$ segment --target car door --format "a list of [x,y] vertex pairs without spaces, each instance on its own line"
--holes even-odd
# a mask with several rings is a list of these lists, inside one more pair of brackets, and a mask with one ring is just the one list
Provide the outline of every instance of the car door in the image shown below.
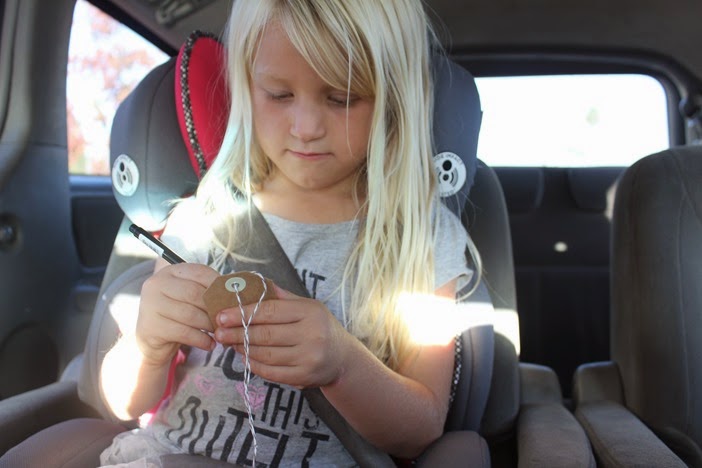
[[[122,215],[113,197],[109,175],[109,130],[114,108],[140,78],[168,55],[83,0],[73,1],[6,0],[3,4],[3,37],[0,49],[0,240],[0,399],[56,381],[72,359],[82,351],[89,322],[116,231]],[[97,111],[92,116],[85,109]]]
[[2,90],[0,140],[0,229],[3,233],[0,252],[0,399],[55,380],[60,366],[59,352],[64,314],[69,308],[71,287],[79,277],[78,262],[70,225],[69,190],[67,172],[65,110],[65,63],[71,19],[72,2],[64,0],[54,2],[18,1],[6,0],[3,5],[0,78]]

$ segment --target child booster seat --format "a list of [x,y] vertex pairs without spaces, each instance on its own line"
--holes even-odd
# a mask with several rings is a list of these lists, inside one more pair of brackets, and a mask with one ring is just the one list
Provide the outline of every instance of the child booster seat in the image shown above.
[[[98,380],[101,361],[120,333],[115,319],[126,313],[136,313],[133,299],[139,293],[141,284],[151,273],[153,266],[147,249],[133,240],[126,227],[133,222],[154,233],[162,229],[169,210],[168,200],[190,194],[218,151],[227,114],[226,88],[223,80],[221,47],[214,37],[196,32],[183,47],[178,56],[153,70],[121,105],[115,117],[111,142],[113,167],[112,176],[115,195],[126,216],[118,234],[88,335],[78,387],[81,400],[98,410],[105,420],[114,422],[109,428],[92,420],[76,420],[64,422],[39,433],[8,453],[3,462],[37,450],[37,443],[60,440],[63,447],[77,445],[84,453],[98,454],[114,434],[136,424],[118,422],[103,403]],[[463,210],[475,172],[477,137],[481,116],[477,92],[471,76],[444,58],[436,58],[437,96],[435,135],[442,176],[441,188],[446,192],[446,203],[459,214]],[[454,461],[476,460],[477,467],[490,464],[486,443],[476,434],[487,399],[492,370],[492,328],[486,325],[467,330],[459,341],[455,387],[457,394],[447,429],[467,429],[437,442],[425,455],[428,464],[447,456]],[[393,466],[392,459],[372,447],[353,431],[326,401],[317,389],[305,394],[314,409],[338,436],[361,466]],[[281,276],[276,270],[264,273],[282,286],[298,292],[289,286],[297,279],[293,269],[290,274]],[[193,457],[164,456],[164,466],[192,466]],[[92,445],[85,442],[88,435],[101,433],[104,437]],[[71,450],[64,450],[66,459],[78,461]],[[211,461],[198,459],[198,464]]]
[[[215,37],[197,31],[187,41],[174,64],[168,63],[154,71],[153,84],[157,89],[163,85],[164,100],[168,100],[169,89],[175,89],[175,109],[184,146],[178,155],[167,154],[167,165],[162,159],[163,149],[148,147],[166,139],[178,140],[175,136],[158,135],[157,139],[134,137],[148,129],[149,133],[173,132],[172,116],[165,121],[169,128],[160,129],[162,121],[144,114],[141,108],[154,91],[149,89],[136,90],[121,107],[116,116],[112,138],[113,176],[116,197],[129,219],[153,232],[162,229],[169,210],[168,200],[191,193],[218,151],[226,121],[228,104],[223,70],[222,47]],[[469,74],[443,57],[436,57],[437,90],[435,128],[437,170],[441,173],[440,187],[449,207],[458,214],[463,210],[475,174],[477,137],[481,117],[477,90]],[[465,351],[467,372],[455,374],[456,391],[472,397],[456,399],[456,412],[450,423],[456,429],[478,429],[488,393],[492,360],[491,328],[484,326],[467,331],[460,341],[457,371],[462,367],[461,353]],[[298,294],[305,294],[292,267],[271,234],[260,248],[275,259],[269,269],[259,264],[249,266],[239,265],[238,270],[256,269],[282,286]],[[336,430],[337,434],[357,459],[372,450],[340,420],[341,429],[353,440],[352,445],[364,444],[357,455]],[[320,400],[319,405],[329,406],[318,391],[308,391],[305,396],[314,408],[313,400]],[[257,231],[268,231],[267,224],[255,215],[259,222]],[[173,159],[180,159],[179,164],[166,168]],[[175,82],[172,88],[167,82],[174,76]],[[315,411],[328,412],[316,406]],[[175,75],[169,68],[175,65]],[[154,107],[153,112],[163,112]],[[377,466],[377,458],[371,463]]]

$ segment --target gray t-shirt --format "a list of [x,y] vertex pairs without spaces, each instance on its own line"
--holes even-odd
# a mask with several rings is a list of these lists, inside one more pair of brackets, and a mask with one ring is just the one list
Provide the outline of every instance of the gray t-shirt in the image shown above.
[[[148,426],[119,436],[100,458],[103,464],[121,463],[139,459],[142,465],[150,458],[167,453],[185,453],[198,454],[243,465],[250,465],[253,454],[253,440],[250,432],[247,411],[244,401],[243,360],[234,350],[218,344],[214,351],[208,353],[195,348],[191,349],[185,363],[178,367],[175,390],[162,404]],[[289,386],[267,381],[253,375],[248,389],[253,411],[257,445],[256,462],[272,466],[355,466],[354,461],[330,429],[313,412],[299,390]],[[322,302],[344,324],[343,310],[348,308],[349,296],[342,299],[340,287],[345,264],[358,233],[359,221],[353,221],[331,224],[302,224],[264,213],[266,220],[311,296]],[[440,234],[435,251],[436,277],[435,283],[437,287],[459,277],[458,290],[467,283],[471,275],[464,256],[467,243],[467,235],[459,220],[442,205],[438,219]],[[192,204],[185,200],[174,210],[162,239],[188,261],[206,263],[208,255],[193,221]]]

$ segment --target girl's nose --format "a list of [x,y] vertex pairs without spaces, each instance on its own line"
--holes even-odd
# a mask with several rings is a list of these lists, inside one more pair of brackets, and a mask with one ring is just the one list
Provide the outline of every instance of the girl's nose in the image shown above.
[[290,132],[292,136],[299,139],[304,142],[312,141],[320,138],[325,135],[324,111],[320,104],[312,102],[305,102],[302,100],[295,103],[292,110],[291,128]]

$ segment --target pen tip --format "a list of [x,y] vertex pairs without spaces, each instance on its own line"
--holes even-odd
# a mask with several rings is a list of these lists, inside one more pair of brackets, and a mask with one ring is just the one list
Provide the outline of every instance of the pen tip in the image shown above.
[[139,232],[137,231],[139,231],[138,227],[134,224],[131,224],[129,228],[129,231],[136,236],[138,236]]

